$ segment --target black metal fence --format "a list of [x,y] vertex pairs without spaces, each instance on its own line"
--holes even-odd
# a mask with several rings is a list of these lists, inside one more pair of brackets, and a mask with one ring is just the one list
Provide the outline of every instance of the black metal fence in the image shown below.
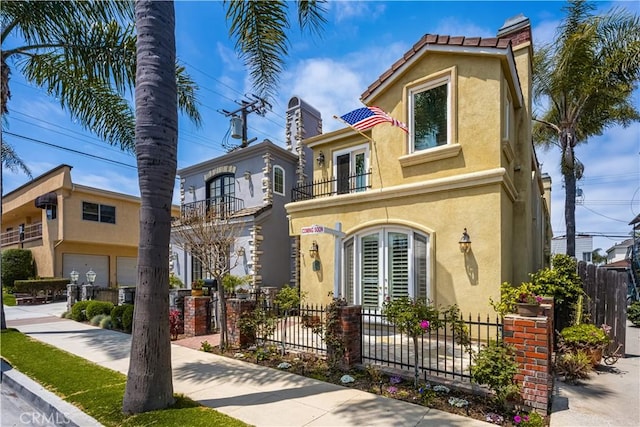
[[291,191],[292,202],[339,194],[345,194],[364,191],[371,187],[371,171],[368,172],[338,177],[332,177],[314,181],[295,186]]
[[[452,318],[441,317],[443,327],[436,329],[429,329],[427,333],[418,338],[417,344],[419,371],[426,377],[427,375],[455,379],[470,379],[469,368],[473,361],[473,356],[488,340],[502,339],[503,326],[499,318],[492,320],[488,317],[483,321],[479,315],[474,320],[470,314],[466,319],[461,317],[467,332],[466,336],[456,332],[452,325]],[[414,370],[414,342],[408,335],[402,333],[378,311],[363,310],[362,318],[363,322],[362,356],[364,365],[370,363],[403,370]]]
[[226,218],[233,215],[244,208],[244,200],[229,196],[218,196],[194,202],[186,203],[181,206],[181,218],[200,218],[205,217]]
[[277,318],[276,329],[273,335],[267,339],[268,343],[280,345],[284,342],[286,348],[322,354],[326,354],[326,346],[324,342],[323,327],[325,323],[325,307],[318,305],[305,305],[287,312],[281,309],[276,305],[271,305],[265,308],[270,311]]

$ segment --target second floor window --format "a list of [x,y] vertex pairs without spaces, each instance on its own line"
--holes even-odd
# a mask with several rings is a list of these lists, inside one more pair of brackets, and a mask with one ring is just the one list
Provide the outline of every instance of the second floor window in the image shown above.
[[344,150],[339,151],[334,153],[334,175],[336,179],[336,193],[341,194],[364,191],[369,187],[368,177],[369,165],[369,149],[368,145],[361,145]]
[[283,168],[279,166],[274,166],[273,171],[273,189],[274,193],[281,195],[285,195],[285,172]]
[[235,197],[235,179],[234,175],[230,174],[223,174],[215,177],[208,183],[207,194],[208,199],[215,199],[219,202],[226,198]]
[[437,80],[411,90],[410,95],[410,104],[412,124],[412,143],[411,152],[419,151],[447,144],[449,137],[449,78]]
[[87,202],[83,202],[83,206],[82,215],[83,220],[93,221],[105,223],[116,224],[116,210],[115,206],[105,205]]

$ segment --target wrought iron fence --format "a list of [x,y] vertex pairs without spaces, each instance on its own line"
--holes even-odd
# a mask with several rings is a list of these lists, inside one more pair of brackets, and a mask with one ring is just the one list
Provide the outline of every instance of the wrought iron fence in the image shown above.
[[[475,320],[469,315],[467,319],[461,318],[466,328],[467,337],[455,332],[452,326],[452,319],[442,316],[443,328],[432,329],[418,338],[417,343],[419,370],[425,378],[429,375],[453,379],[466,380],[470,378],[469,368],[473,361],[473,355],[490,339],[502,339],[502,324],[499,318],[492,320],[488,316],[483,321],[479,314]],[[402,333],[378,311],[368,310],[363,310],[362,321],[362,356],[364,364],[371,363],[403,370],[414,370],[414,344],[412,338]]]
[[274,304],[264,308],[277,317],[276,330],[266,341],[272,344],[280,345],[284,342],[286,348],[316,353],[322,354],[326,354],[326,346],[324,342],[323,331],[323,327],[325,324],[325,307],[320,305],[304,305],[286,312]]
[[181,206],[181,218],[200,218],[204,217],[215,218],[226,218],[233,215],[244,208],[244,200],[230,196],[218,196],[194,202],[186,203]]
[[314,181],[295,186],[291,191],[292,199],[293,202],[329,196],[337,194],[345,194],[365,191],[371,187],[371,171],[368,172],[337,177],[332,177]]

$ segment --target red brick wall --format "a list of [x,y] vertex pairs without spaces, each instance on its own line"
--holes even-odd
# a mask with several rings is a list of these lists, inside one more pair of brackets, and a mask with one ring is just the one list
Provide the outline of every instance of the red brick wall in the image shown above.
[[522,395],[525,405],[544,415],[548,413],[549,405],[552,392],[552,370],[551,358],[553,347],[552,339],[553,335],[552,323],[548,316],[526,317],[510,314],[504,318],[504,342],[513,345],[516,349],[516,360],[519,365],[519,372],[514,379],[522,386]]
[[226,302],[227,326],[227,335],[228,345],[233,348],[240,348],[249,345],[254,344],[253,339],[242,332],[240,328],[239,321],[243,314],[253,311],[256,306],[256,301],[252,300],[228,299]]
[[[342,369],[349,369],[355,365],[362,362],[361,347],[362,332],[361,329],[361,306],[343,306],[338,308],[339,321],[335,326],[335,332],[336,336],[345,346],[345,351],[339,364]],[[327,352],[331,353],[332,351],[329,347]]]
[[208,304],[211,298],[207,297],[198,297],[186,296],[184,299],[184,334],[187,336],[195,336],[206,335],[210,333],[210,324],[208,316]]

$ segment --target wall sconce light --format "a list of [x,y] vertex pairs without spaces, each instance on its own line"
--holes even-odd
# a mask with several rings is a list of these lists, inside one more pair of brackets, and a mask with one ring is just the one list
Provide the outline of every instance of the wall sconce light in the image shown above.
[[325,162],[325,158],[323,153],[324,152],[320,151],[316,160],[319,167],[320,167],[324,166]]
[[237,256],[240,257],[244,257],[244,256],[246,252],[245,253],[245,249],[244,247],[240,247],[237,251]]
[[251,172],[247,170],[247,171],[244,172],[244,176],[245,180],[250,180],[251,178]]
[[464,253],[470,252],[469,251],[471,247],[471,240],[466,228],[465,227],[462,235],[458,243],[459,243],[459,247],[461,252]]
[[314,240],[312,243],[311,247],[309,250],[309,254],[312,259],[314,259],[318,257],[318,252],[319,248],[317,242]]
[[193,195],[195,192],[195,186],[192,185],[188,187],[189,193]]

